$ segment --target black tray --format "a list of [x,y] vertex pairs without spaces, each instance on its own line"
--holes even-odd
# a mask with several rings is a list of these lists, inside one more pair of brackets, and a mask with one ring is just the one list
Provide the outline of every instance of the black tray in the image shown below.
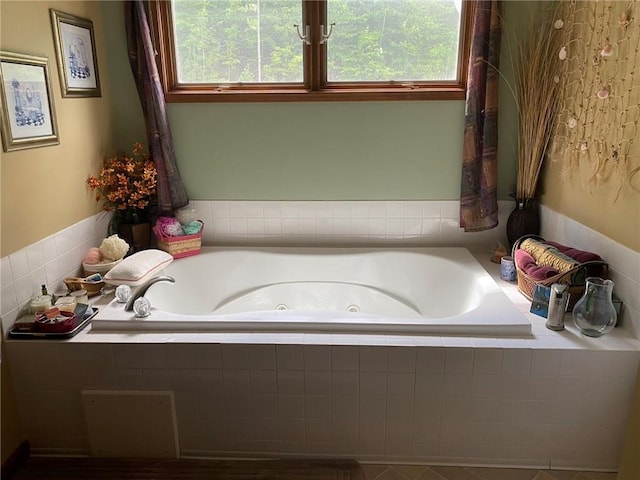
[[76,315],[73,328],[66,332],[40,332],[34,330],[35,322],[25,323],[12,326],[8,333],[8,338],[25,339],[65,339],[73,337],[89,324],[91,320],[98,312],[97,307],[92,307],[93,311],[91,314],[85,317],[87,305],[79,303],[74,312]]

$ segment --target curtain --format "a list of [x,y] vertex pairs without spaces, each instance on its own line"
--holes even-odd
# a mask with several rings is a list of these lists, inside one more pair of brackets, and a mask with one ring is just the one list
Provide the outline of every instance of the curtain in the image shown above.
[[126,31],[129,59],[142,106],[147,132],[149,151],[157,170],[157,198],[159,215],[172,215],[173,211],[187,205],[189,201],[177,167],[171,132],[167,117],[163,91],[159,76],[155,58],[155,49],[145,7],[145,2],[141,0],[124,1]]
[[498,226],[497,185],[497,139],[499,64],[501,29],[501,0],[478,0],[475,4],[472,23],[472,42],[468,68],[463,149],[460,212],[460,225],[466,232],[487,230]]

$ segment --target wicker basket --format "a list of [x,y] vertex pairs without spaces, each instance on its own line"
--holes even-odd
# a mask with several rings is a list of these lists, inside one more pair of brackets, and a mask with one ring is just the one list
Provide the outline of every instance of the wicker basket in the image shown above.
[[174,259],[192,256],[200,253],[201,249],[201,242],[204,226],[204,222],[197,220],[201,223],[202,227],[197,234],[178,236],[164,236],[160,230],[154,226],[153,231],[157,239],[157,248],[167,252],[172,255]]
[[[535,279],[528,275],[516,265],[517,283],[518,289],[527,299],[532,300],[536,285],[540,285],[548,287],[555,283],[566,284],[570,287],[568,289],[570,296],[567,311],[571,311],[576,303],[584,294],[586,283],[586,278],[590,276],[599,276],[605,278],[608,276],[608,264],[603,261],[590,261],[579,264],[567,272],[561,273],[549,278],[542,280]],[[512,255],[515,259],[515,252],[523,241],[529,238],[545,242],[543,238],[535,235],[525,235],[517,240],[514,244],[512,250]]]

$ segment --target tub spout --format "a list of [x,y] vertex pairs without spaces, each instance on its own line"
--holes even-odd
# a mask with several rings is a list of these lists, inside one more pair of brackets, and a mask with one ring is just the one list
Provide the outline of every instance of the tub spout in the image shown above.
[[154,277],[138,287],[132,294],[125,307],[125,311],[133,311],[133,305],[136,299],[144,296],[149,288],[156,283],[165,281],[168,282],[175,283],[175,279],[173,277],[166,275]]

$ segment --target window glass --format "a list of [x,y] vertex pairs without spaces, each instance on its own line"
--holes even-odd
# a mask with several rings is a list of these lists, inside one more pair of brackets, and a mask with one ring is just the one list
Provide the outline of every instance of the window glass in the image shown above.
[[302,1],[294,0],[173,0],[172,7],[175,40],[177,77],[179,83],[215,83],[219,84],[236,83],[294,83],[303,81],[303,46],[293,25],[302,23]]
[[336,23],[327,44],[327,80],[331,82],[448,81],[456,80],[458,69],[458,49],[460,38],[461,0],[327,0],[327,23]]

